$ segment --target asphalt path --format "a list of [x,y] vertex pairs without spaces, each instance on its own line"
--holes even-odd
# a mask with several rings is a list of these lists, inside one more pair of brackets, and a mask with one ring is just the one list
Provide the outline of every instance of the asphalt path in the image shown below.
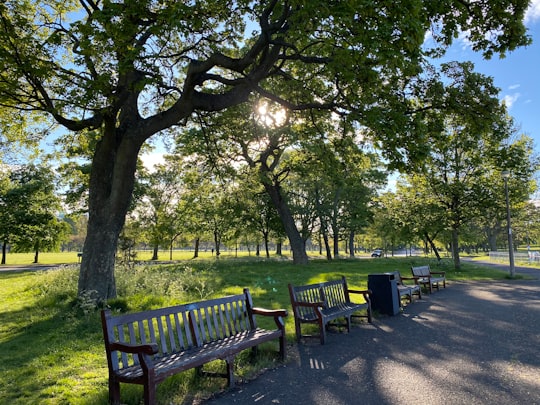
[[204,405],[252,404],[321,405],[345,405],[367,404],[385,405],[422,403],[431,405],[478,404],[540,404],[540,270],[517,267],[516,272],[534,279],[487,282],[449,282],[446,288],[415,301],[396,316],[378,316],[372,324],[360,323],[353,327],[351,333],[336,331],[328,335],[328,342],[321,346],[317,339],[304,340],[299,344],[290,343],[286,363],[274,369],[268,370],[252,380],[239,382],[235,387],[204,401]]
[[32,271],[47,270],[56,269],[61,267],[64,265],[52,264],[24,264],[20,265],[0,265],[0,272],[13,272]]

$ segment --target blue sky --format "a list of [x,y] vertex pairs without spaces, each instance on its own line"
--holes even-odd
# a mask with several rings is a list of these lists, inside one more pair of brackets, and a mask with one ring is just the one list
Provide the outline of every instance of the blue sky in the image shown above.
[[505,101],[510,115],[514,117],[515,122],[519,129],[519,133],[524,133],[534,139],[536,151],[540,153],[540,26],[540,0],[532,0],[526,16],[525,23],[528,29],[528,33],[533,39],[532,45],[517,50],[507,54],[505,58],[501,59],[496,55],[490,60],[483,60],[481,54],[473,52],[465,41],[459,40],[448,50],[446,59],[464,61],[468,60],[474,63],[477,72],[493,77],[495,85],[501,90],[500,97]]

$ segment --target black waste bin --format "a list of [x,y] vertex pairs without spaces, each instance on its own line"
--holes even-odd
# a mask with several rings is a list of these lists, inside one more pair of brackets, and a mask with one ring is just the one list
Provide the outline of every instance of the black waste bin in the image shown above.
[[368,288],[372,291],[371,302],[372,309],[382,314],[391,315],[396,315],[400,313],[399,296],[397,284],[394,273],[382,273],[380,274],[368,274]]

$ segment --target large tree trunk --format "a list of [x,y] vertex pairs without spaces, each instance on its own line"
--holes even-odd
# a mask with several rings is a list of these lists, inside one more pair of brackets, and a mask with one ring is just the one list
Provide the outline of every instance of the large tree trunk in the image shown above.
[[281,194],[280,186],[264,182],[264,186],[274,205],[277,210],[284,227],[284,229],[289,241],[293,255],[293,262],[296,264],[308,264],[308,257],[305,248],[305,244],[296,226],[294,219],[286,202]]
[[109,129],[113,134],[105,132],[95,151],[90,178],[88,209],[88,231],[83,250],[78,287],[79,296],[87,294],[98,301],[108,300],[117,296],[114,269],[118,238],[123,227],[131,199],[134,184],[137,158],[140,146],[129,140],[117,134],[113,124],[109,124]]
[[157,244],[155,244],[153,248],[153,252],[152,259],[150,260],[157,261],[158,259],[159,245]]

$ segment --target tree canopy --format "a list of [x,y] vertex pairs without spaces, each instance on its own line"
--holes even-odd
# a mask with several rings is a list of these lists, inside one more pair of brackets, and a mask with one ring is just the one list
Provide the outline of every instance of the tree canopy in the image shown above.
[[[86,155],[92,156],[88,202],[89,221],[79,281],[79,293],[90,292],[98,301],[116,296],[114,261],[118,236],[123,226],[133,190],[137,158],[143,144],[155,135],[188,123],[198,111],[220,111],[248,100],[250,94],[257,93],[289,109],[330,109],[373,129],[390,159],[397,162],[421,156],[423,135],[414,118],[415,105],[408,101],[411,94],[427,90],[420,80],[426,56],[440,54],[460,33],[464,33],[474,49],[489,57],[496,53],[502,54],[530,42],[522,22],[529,1],[470,2],[445,0],[381,1],[272,0],[257,2],[246,0],[207,0],[192,2],[138,0],[110,1],[79,0],[30,2],[22,0],[9,0],[0,3],[0,107],[13,109],[20,114],[44,113],[55,123],[67,129],[62,141],[67,145],[81,145]],[[423,47],[427,32],[436,41],[433,49]]]

